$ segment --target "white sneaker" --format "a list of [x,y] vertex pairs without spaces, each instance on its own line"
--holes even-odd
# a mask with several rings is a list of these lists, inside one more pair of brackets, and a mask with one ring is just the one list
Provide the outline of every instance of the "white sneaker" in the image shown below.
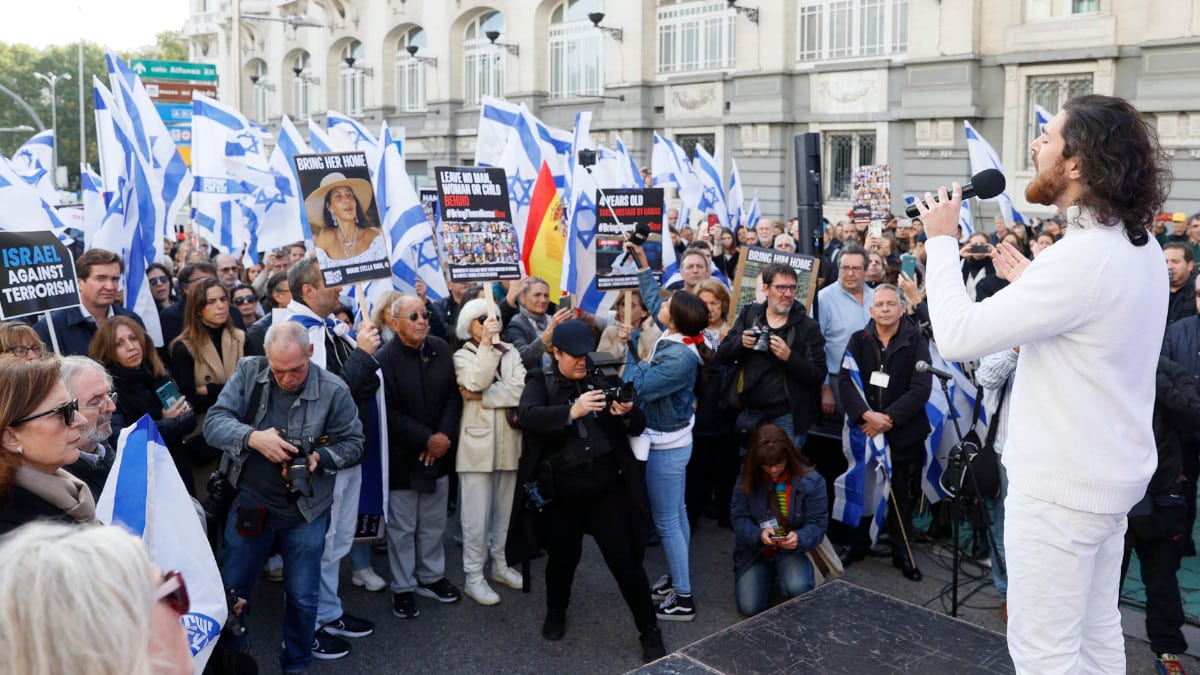
[[501,601],[499,595],[481,578],[474,580],[467,580],[464,586],[463,591],[467,596],[481,605],[489,606],[498,604]]
[[500,565],[493,563],[491,574],[491,579],[496,582],[520,591],[523,587],[523,577],[518,571],[510,567]]
[[375,592],[380,591],[387,585],[385,580],[378,575],[371,567],[352,571],[351,578],[353,586],[365,587],[366,591]]

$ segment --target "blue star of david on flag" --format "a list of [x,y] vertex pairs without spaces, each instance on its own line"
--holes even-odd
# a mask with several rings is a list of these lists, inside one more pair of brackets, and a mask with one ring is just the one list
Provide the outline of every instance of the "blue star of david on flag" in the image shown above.
[[[583,217],[577,218],[577,237],[581,245],[589,249],[596,235],[596,220],[594,216],[592,217]],[[581,210],[595,212],[595,205],[587,193],[581,193],[577,195],[576,213]]]

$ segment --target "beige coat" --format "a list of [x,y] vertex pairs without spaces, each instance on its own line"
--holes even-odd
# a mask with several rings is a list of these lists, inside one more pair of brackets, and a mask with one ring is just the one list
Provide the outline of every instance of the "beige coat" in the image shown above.
[[[603,330],[596,351],[610,353],[624,361],[628,350],[628,345],[620,341],[617,334],[619,326],[615,325],[610,325]],[[648,360],[653,353],[655,344],[664,332],[652,321],[648,328],[643,328],[639,335],[637,346],[637,360]],[[623,374],[624,362],[619,368]]]
[[469,391],[483,393],[482,400],[464,400],[457,454],[456,470],[460,472],[486,472],[517,469],[521,450],[521,432],[510,427],[505,420],[505,408],[517,408],[523,391],[526,372],[520,354],[513,345],[503,342],[495,343],[505,350],[503,354],[494,346],[480,347],[473,342],[469,342],[454,354],[453,360],[458,384]]

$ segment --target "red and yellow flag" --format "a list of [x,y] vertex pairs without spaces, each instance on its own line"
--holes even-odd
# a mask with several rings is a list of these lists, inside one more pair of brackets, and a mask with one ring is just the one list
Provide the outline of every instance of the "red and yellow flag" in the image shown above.
[[563,212],[560,197],[547,163],[543,161],[533,189],[522,250],[522,259],[530,275],[541,277],[548,282],[551,298],[558,298],[560,294],[563,256],[565,245],[565,232],[563,226]]

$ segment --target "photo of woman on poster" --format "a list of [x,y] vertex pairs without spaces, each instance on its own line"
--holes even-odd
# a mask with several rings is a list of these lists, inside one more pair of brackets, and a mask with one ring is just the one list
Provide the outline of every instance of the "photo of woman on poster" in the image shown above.
[[379,226],[371,219],[369,208],[373,194],[371,183],[360,178],[348,178],[340,172],[331,172],[322,179],[319,187],[306,197],[305,204],[310,224],[320,226],[320,232],[315,234],[314,243],[320,265],[324,269],[332,265],[342,266],[388,258],[386,243]]

